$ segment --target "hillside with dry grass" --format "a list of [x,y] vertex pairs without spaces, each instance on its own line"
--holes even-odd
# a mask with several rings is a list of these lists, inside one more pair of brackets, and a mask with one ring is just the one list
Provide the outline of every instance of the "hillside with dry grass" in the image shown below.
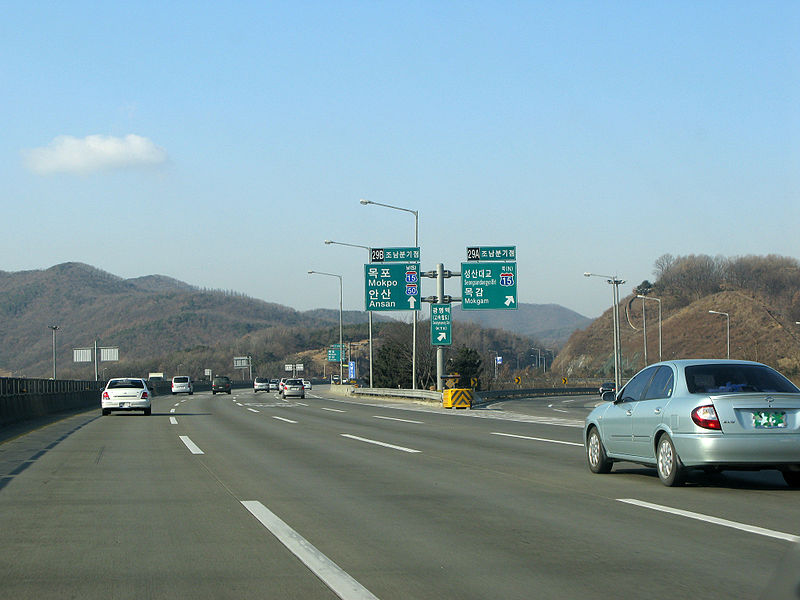
[[[730,314],[730,354],[733,359],[756,360],[771,365],[794,379],[800,378],[800,308],[800,266],[795,259],[774,256],[737,258],[731,259],[704,256],[674,257],[667,255],[656,262],[657,280],[652,284],[646,281],[639,285],[636,291],[662,300],[662,355],[664,360],[682,358],[726,358],[726,316],[708,312],[719,311]],[[613,380],[613,353],[612,312],[611,307],[587,328],[573,334],[554,362],[553,369],[565,375],[606,377]],[[645,343],[642,311],[643,301],[634,295],[622,299],[620,306],[622,362],[624,377],[629,377],[644,366]],[[659,360],[658,310],[656,301],[646,303],[647,364],[651,364]]]

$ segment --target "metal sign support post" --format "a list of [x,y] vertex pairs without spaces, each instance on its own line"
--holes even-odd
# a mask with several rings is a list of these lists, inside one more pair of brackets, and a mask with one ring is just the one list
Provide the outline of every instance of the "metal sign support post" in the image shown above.
[[[443,263],[438,263],[435,271],[431,271],[420,273],[420,276],[432,278],[436,278],[437,288],[437,296],[427,297],[420,299],[424,302],[439,304],[449,304],[461,301],[461,298],[457,298],[445,295],[444,284],[444,279],[454,276],[460,276],[461,272],[452,272],[444,269]],[[444,349],[443,345],[437,345],[436,358],[436,368],[437,372],[436,385],[437,391],[442,391],[444,387],[443,383],[445,375],[444,353]],[[450,333],[447,334],[448,339],[445,343],[449,345]],[[432,329],[433,327],[433,317],[432,320]]]
[[[442,391],[443,387],[442,380],[445,368],[444,361],[444,346],[437,346],[436,353],[437,388],[437,391]],[[438,263],[436,268],[437,288],[437,303],[444,303],[444,267],[442,263]]]

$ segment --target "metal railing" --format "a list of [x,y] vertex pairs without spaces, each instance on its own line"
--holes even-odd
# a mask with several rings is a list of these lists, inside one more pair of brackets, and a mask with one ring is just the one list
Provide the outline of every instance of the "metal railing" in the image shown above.
[[87,391],[100,391],[104,386],[104,382],[100,382],[87,380],[64,380],[42,379],[16,378],[0,377],[0,396],[13,396],[29,394],[58,394]]

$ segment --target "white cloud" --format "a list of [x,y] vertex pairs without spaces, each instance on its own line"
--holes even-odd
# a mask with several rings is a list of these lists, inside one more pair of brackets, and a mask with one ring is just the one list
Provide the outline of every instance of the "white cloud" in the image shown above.
[[168,153],[147,138],[132,134],[121,137],[91,135],[81,139],[70,136],[58,136],[49,145],[25,151],[23,155],[28,168],[38,174],[66,173],[87,174],[99,171],[139,166],[157,165],[166,162]]

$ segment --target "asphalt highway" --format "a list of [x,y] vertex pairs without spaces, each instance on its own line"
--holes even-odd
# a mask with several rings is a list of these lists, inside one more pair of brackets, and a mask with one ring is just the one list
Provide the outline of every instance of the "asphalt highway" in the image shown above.
[[622,463],[607,475],[592,475],[586,467],[580,425],[597,398],[561,397],[498,402],[473,411],[457,411],[408,402],[360,401],[337,397],[320,387],[303,399],[280,400],[276,395],[235,389],[232,395],[156,396],[151,417],[121,413],[100,417],[100,410],[75,415],[0,443],[0,589],[7,598],[209,598],[344,599],[717,598],[793,598],[800,527],[800,492],[788,489],[777,472],[693,475],[685,488],[664,488],[654,470]]

